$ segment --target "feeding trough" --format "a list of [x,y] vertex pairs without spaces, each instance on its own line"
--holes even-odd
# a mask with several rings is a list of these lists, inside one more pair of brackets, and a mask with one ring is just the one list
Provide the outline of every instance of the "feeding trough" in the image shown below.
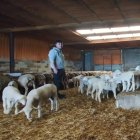
[[121,93],[117,95],[116,102],[116,108],[131,109],[140,109],[140,93],[137,92],[133,93],[127,92],[129,93]]

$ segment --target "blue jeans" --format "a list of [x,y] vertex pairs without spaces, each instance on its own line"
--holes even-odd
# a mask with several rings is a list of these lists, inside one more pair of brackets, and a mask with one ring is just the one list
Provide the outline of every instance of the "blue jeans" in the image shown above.
[[53,73],[53,77],[54,83],[56,86],[58,91],[61,90],[65,89],[64,88],[64,82],[63,82],[65,79],[66,78],[65,71],[64,69],[58,69],[58,70],[57,74]]

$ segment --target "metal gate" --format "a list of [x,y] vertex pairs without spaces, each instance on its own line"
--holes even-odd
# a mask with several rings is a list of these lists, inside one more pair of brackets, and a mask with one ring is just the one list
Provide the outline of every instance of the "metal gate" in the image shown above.
[[91,71],[92,69],[93,64],[92,63],[92,52],[85,52],[85,70],[87,71]]
[[135,67],[139,65],[140,65],[140,49],[123,49],[122,52],[122,60],[123,64],[122,62],[123,68],[123,70],[126,71],[130,70],[134,70]]

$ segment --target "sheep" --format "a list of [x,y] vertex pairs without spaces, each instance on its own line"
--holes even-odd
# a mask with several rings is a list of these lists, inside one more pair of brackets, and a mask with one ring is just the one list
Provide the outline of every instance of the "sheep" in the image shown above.
[[[100,103],[101,101],[101,97],[100,99],[101,92],[102,94],[104,90],[108,92],[109,91],[111,90],[113,92],[115,100],[116,98],[116,93],[117,83],[111,79],[108,81],[102,80],[104,79],[93,77],[95,78],[93,78],[89,80],[88,79],[88,84],[87,95],[89,94],[89,90],[91,90],[92,88],[91,95],[93,99],[94,97],[94,93],[96,90],[96,98],[95,98],[97,102],[97,98]],[[107,96],[108,98],[108,94],[107,92]]]
[[138,65],[137,67],[136,65],[135,71],[140,71],[140,65]]
[[20,76],[18,79],[18,81],[20,85],[21,86],[25,88],[25,94],[23,94],[27,96],[28,91],[28,87],[32,87],[31,86],[35,89],[35,76],[31,74],[27,74]]
[[108,81],[112,78],[111,77],[109,74],[103,74],[98,77],[104,80],[107,81]]
[[117,83],[122,83],[123,87],[123,88],[122,92],[126,91],[127,92],[133,90],[131,91],[135,91],[135,85],[134,72],[130,71],[126,72],[124,72],[115,77],[113,75],[113,79],[116,80]]
[[11,81],[7,86],[8,87],[5,87],[2,93],[3,106],[4,112],[3,110],[4,114],[10,114],[10,111],[11,113],[13,107],[15,107],[15,114],[19,113],[18,112],[18,104],[21,103],[23,105],[25,105],[26,101],[26,96],[21,94],[17,87],[12,86],[11,84],[16,82],[15,81]]
[[69,78],[69,82],[73,82],[74,83],[74,87],[78,87],[79,85],[80,78],[84,76],[83,75],[79,75],[74,77],[70,79]]
[[27,98],[27,102],[24,108],[20,111],[19,112],[19,113],[24,112],[26,116],[26,118],[30,121],[32,120],[31,115],[31,111],[36,107],[34,107],[36,102],[37,102],[37,108],[36,108],[38,111],[38,118],[41,118],[42,114],[41,112],[42,106],[46,101],[48,101],[49,98],[51,102],[51,110],[54,110],[54,106],[56,111],[58,110],[58,102],[57,91],[57,87],[53,84],[46,84],[42,86],[37,88],[38,89],[33,89],[28,93]]
[[80,84],[78,88],[78,92],[82,94],[86,91],[84,90],[87,90],[88,84],[88,80],[96,76],[82,76],[80,79]]
[[46,76],[45,78],[44,74],[37,74],[36,73],[35,78],[36,87],[39,87],[46,84]]
[[16,81],[10,81],[8,84],[8,86],[12,86],[18,89],[18,85]]
[[140,65],[138,65],[135,69],[134,74],[135,72],[135,81],[136,89],[139,89],[140,87],[140,75],[139,77],[140,69]]
[[91,93],[91,92],[93,88],[94,83],[98,80],[96,77],[91,77],[93,78],[88,79],[87,84],[87,90],[86,95],[88,96],[90,92],[92,96],[93,99],[94,97],[93,98],[93,93]]

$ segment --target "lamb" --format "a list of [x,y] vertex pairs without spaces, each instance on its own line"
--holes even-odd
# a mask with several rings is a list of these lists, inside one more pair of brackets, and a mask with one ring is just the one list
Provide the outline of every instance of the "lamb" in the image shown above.
[[35,76],[31,74],[26,74],[21,76],[18,78],[18,80],[19,84],[23,87],[25,88],[25,95],[27,96],[28,91],[28,87],[32,87],[31,86],[35,89]]
[[19,112],[19,113],[24,112],[28,120],[30,121],[32,120],[31,115],[31,111],[36,107],[34,107],[36,102],[37,102],[37,108],[36,108],[38,111],[38,118],[41,118],[42,114],[41,112],[42,106],[46,101],[48,101],[49,98],[51,101],[51,110],[54,110],[54,107],[57,112],[58,108],[58,102],[57,91],[57,87],[53,84],[46,84],[36,89],[31,90],[27,96],[27,102],[24,108],[20,111]]
[[46,84],[46,76],[45,78],[44,74],[37,74],[36,73],[35,78],[36,87],[39,87]]
[[95,77],[91,77],[93,78],[88,79],[87,84],[88,82],[87,86],[87,90],[86,95],[88,96],[90,93],[92,95],[92,99],[93,97],[94,99],[93,92],[94,94],[93,87],[96,83],[97,80],[99,80]]
[[122,92],[126,91],[127,92],[133,90],[131,91],[135,91],[135,85],[134,72],[130,71],[126,72],[124,72],[115,77],[113,77],[114,81],[115,79],[117,83],[122,83],[123,87],[123,88]]
[[[140,87],[140,79],[139,75],[140,69],[140,65],[138,65],[135,69],[134,73],[135,72],[136,73],[135,77],[135,81],[136,89],[139,89]],[[138,76],[137,74],[138,72]]]
[[89,90],[92,89],[91,94],[93,99],[94,97],[94,93],[96,90],[96,98],[95,98],[97,102],[97,98],[100,103],[101,101],[101,97],[100,99],[101,92],[102,94],[105,89],[108,93],[108,91],[112,91],[114,95],[115,100],[116,98],[116,93],[117,83],[111,79],[108,81],[106,81],[100,78],[95,78],[95,77],[91,79],[88,81],[88,85],[87,96],[89,94]]
[[80,78],[84,76],[83,75],[80,75],[76,76],[71,79],[69,79],[69,82],[73,81],[72,82],[74,83],[74,87],[78,87],[79,86]]
[[137,67],[136,65],[135,71],[140,71],[140,65],[138,65]]
[[95,76],[83,76],[85,77],[81,77],[80,80],[80,84],[78,88],[78,92],[82,94],[86,91],[84,90],[87,90],[88,82],[88,80],[94,77]]
[[4,112],[3,110],[4,114],[10,114],[10,111],[11,113],[13,107],[15,107],[15,114],[19,113],[18,112],[18,104],[21,103],[23,105],[25,105],[26,101],[26,96],[21,94],[17,87],[12,86],[11,84],[13,83],[15,84],[16,82],[14,81],[10,81],[12,82],[9,82],[8,86],[4,88],[3,92],[2,93],[3,106]]
[[12,86],[18,89],[18,85],[16,81],[10,81],[8,84],[8,86]]
[[99,78],[104,79],[102,80],[108,81],[112,78],[111,77],[109,74],[102,74],[102,76],[101,74]]

